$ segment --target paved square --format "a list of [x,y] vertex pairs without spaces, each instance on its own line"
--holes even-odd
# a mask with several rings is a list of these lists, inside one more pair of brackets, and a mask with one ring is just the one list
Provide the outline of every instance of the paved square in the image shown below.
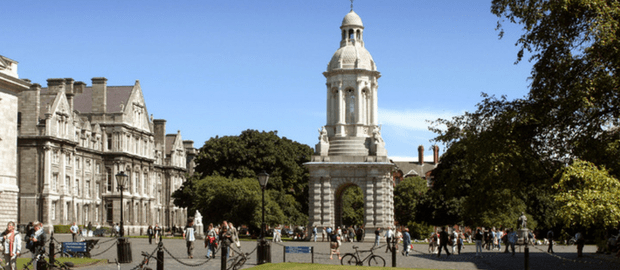
[[[439,258],[434,254],[430,256],[427,244],[415,244],[410,256],[406,257],[399,253],[397,255],[397,266],[415,268],[458,269],[524,269],[524,258],[523,249],[514,256],[497,251],[489,251],[485,250],[483,256],[475,257],[475,246],[471,245],[465,246],[460,255],[452,255],[448,257],[444,254]],[[530,269],[617,269],[620,264],[620,260],[608,255],[594,254],[596,247],[591,245],[584,248],[584,258],[577,258],[576,246],[555,245],[554,249],[556,254],[546,254],[546,246],[536,246],[530,247]],[[206,250],[200,241],[196,242],[194,253],[194,259],[187,259],[185,243],[182,239],[164,239],[164,246],[171,254],[165,253],[165,269],[220,269],[220,255],[198,267],[191,267],[183,264],[196,265],[206,261]],[[282,243],[271,243],[272,263],[279,263],[283,261],[284,246],[314,246],[314,262],[321,264],[341,264],[335,254],[333,259],[329,260],[329,242],[284,242]],[[102,242],[107,241],[91,251],[95,258],[108,259],[111,263],[107,265],[100,265],[82,268],[80,269],[118,269],[114,261],[117,257],[116,252],[115,241],[110,241],[111,238],[96,238]],[[154,241],[152,245],[148,245],[148,239],[142,238],[130,239],[132,250],[133,262],[121,265],[120,269],[130,269],[136,266],[142,258],[140,255],[142,251],[152,253],[157,247]],[[286,262],[298,262],[311,263],[311,254],[293,254],[287,253]],[[344,243],[341,249],[342,254],[354,251],[352,245],[360,246],[361,250],[368,250],[373,243],[355,243]],[[390,253],[385,253],[385,247],[374,251],[386,260],[386,266],[391,268],[392,258]],[[242,251],[251,252],[256,248],[256,242],[242,241]],[[248,268],[256,265],[256,252],[253,252],[243,268]],[[70,241],[70,235],[54,235],[58,241]],[[149,265],[152,269],[156,269],[156,261],[152,261]],[[99,255],[103,250],[110,249]]]

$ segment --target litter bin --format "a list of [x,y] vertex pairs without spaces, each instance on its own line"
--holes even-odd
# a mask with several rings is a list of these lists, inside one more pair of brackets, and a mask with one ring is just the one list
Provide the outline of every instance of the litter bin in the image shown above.
[[131,263],[132,261],[132,254],[130,242],[129,243],[128,238],[118,238],[117,247],[117,252],[118,262],[121,263]]
[[257,264],[271,263],[270,243],[266,240],[262,239],[258,241],[257,254]]

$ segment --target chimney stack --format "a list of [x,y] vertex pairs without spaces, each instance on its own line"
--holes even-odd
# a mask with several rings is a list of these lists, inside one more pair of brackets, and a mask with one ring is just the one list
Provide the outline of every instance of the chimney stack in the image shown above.
[[74,93],[77,94],[81,94],[83,93],[85,88],[86,88],[86,83],[82,82],[83,81],[79,81],[74,83]]
[[40,100],[40,95],[41,85],[35,83],[30,86],[30,88],[21,92],[18,105],[18,110],[21,114],[21,120],[20,135],[38,135],[37,126],[39,122]]
[[419,161],[420,165],[423,165],[424,163],[424,148],[421,144],[418,148]]
[[47,79],[48,85],[47,83],[48,87],[49,93],[65,93],[65,79],[59,78],[49,78],[51,79]]
[[73,99],[75,95],[74,90],[74,80],[71,78],[65,78],[65,84],[66,86],[65,91],[68,103],[69,103],[70,109],[70,113],[72,113],[74,108],[74,99]]
[[166,122],[166,120],[162,119],[154,119],[153,122],[154,126],[155,140],[155,145],[158,146],[165,146]]
[[92,113],[106,113],[107,101],[107,79],[104,77],[96,77],[92,79]]
[[439,162],[439,147],[436,145],[434,145],[433,148],[433,156],[434,160],[433,161],[436,166]]

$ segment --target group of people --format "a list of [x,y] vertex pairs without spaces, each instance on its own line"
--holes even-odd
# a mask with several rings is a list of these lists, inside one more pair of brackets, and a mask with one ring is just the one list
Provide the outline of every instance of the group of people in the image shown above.
[[[240,247],[239,235],[238,231],[234,226],[232,222],[223,221],[222,224],[216,227],[211,223],[209,224],[204,241],[204,247],[207,248],[207,258],[214,258],[216,249],[221,245],[221,250],[225,250],[227,258],[235,253],[229,248],[233,245]],[[187,224],[183,230],[183,238],[186,242],[187,254],[189,259],[193,259],[194,242],[196,241],[196,236],[197,232],[194,223],[194,219],[189,219]]]
[[[346,242],[352,242],[356,241],[361,242],[364,235],[364,231],[363,226],[350,226],[347,228],[344,226],[338,226],[335,230],[330,227],[323,227],[323,230],[321,231],[323,243],[326,239],[331,242],[331,234],[334,233],[338,234],[339,237]],[[311,238],[316,243],[318,236],[318,230],[317,226],[313,226]]]
[[152,239],[155,238],[155,242],[158,243],[159,243],[160,238],[162,235],[162,228],[156,223],[154,227],[150,225],[149,226],[147,229],[147,235],[149,239],[149,244],[152,244]]
[[23,240],[19,232],[16,228],[15,223],[11,221],[7,225],[6,230],[2,234],[0,240],[0,250],[4,256],[0,260],[5,262],[5,269],[15,270],[17,257],[21,256],[22,243],[25,243],[25,248],[29,250],[32,254],[33,262],[33,266],[35,270],[37,269],[37,262],[39,259],[38,255],[45,252],[46,235],[43,229],[43,224],[37,221],[29,223],[26,234]]

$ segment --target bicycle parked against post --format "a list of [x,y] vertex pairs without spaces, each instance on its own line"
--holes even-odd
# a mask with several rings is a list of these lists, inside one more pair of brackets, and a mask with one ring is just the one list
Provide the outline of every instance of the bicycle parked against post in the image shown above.
[[227,270],[237,270],[241,269],[247,260],[249,256],[249,253],[245,253],[240,250],[235,250],[235,251],[238,255],[230,257],[227,261]]
[[[53,260],[53,263],[50,263],[50,261],[46,259],[47,255],[46,255],[44,250],[42,249],[38,251],[36,255],[38,260],[38,265],[37,269],[57,269],[68,270],[72,269],[69,267],[74,267],[74,264],[71,262],[66,262],[62,263],[57,260]],[[27,263],[24,267],[23,269],[29,270],[34,268],[32,264],[35,260],[33,259]]]
[[[342,265],[350,265],[363,266],[364,262],[367,261],[369,266],[376,266],[385,267],[385,260],[381,256],[373,254],[374,246],[369,250],[359,251],[359,246],[354,246],[351,248],[355,249],[355,253],[347,253],[342,257],[341,262]],[[360,254],[365,252],[371,253],[362,260]]]
[[[143,256],[143,259],[139,265],[131,269],[134,270],[152,270],[152,268],[148,267],[149,262],[151,258],[155,259],[156,261],[158,260],[156,256],[153,256],[153,255],[143,251],[142,252],[141,256]],[[117,261],[117,265],[119,265],[118,263]]]

